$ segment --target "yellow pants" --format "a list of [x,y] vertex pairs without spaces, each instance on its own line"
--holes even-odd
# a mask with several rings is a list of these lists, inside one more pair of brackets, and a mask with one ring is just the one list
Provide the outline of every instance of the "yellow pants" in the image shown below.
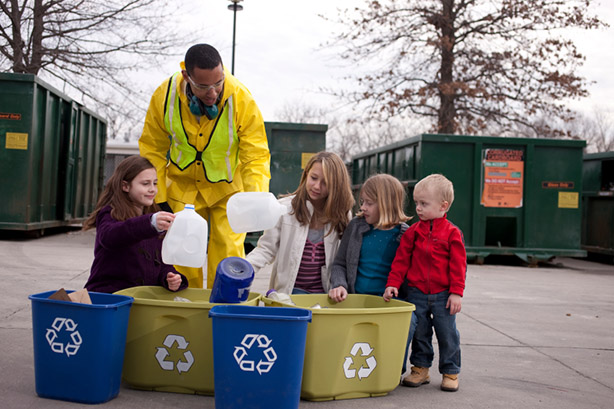
[[[233,256],[238,257],[245,257],[244,242],[246,235],[245,233],[239,234],[233,232],[229,225],[226,212],[226,205],[230,196],[222,199],[209,208],[199,194],[194,204],[196,212],[207,220],[209,229],[207,259],[206,265],[207,273],[207,277],[206,288],[212,288],[214,282],[217,265],[225,258]],[[204,276],[202,268],[194,268],[179,266],[175,266],[176,269],[187,277],[190,288],[203,288],[203,280]],[[175,213],[182,210],[185,204],[169,198],[168,203]]]

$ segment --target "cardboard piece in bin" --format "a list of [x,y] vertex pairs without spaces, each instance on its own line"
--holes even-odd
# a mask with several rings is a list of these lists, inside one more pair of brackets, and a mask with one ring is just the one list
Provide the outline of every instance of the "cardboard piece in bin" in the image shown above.
[[48,297],[49,299],[80,303],[88,304],[92,304],[88,291],[85,288],[68,294],[63,287]]
[[68,294],[68,296],[72,302],[87,304],[92,304],[92,302],[89,296],[88,290],[84,288],[77,291],[71,292],[73,293]]

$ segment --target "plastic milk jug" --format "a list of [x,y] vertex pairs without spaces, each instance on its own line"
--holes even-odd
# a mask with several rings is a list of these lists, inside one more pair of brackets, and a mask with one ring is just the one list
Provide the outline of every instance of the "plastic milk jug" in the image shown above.
[[245,259],[238,257],[227,257],[220,262],[216,269],[216,274],[213,286],[211,292],[209,302],[214,303],[239,303],[247,300],[252,282],[254,278],[254,271],[252,265]]
[[194,211],[194,204],[185,204],[184,210],[177,212],[174,220],[167,232],[163,240],[162,249],[162,259],[165,264],[176,265],[188,267],[201,267],[205,264],[208,233],[208,228],[207,221]]
[[266,297],[272,300],[279,301],[277,302],[295,305],[291,298],[289,294],[277,292],[275,289],[271,289],[266,292]]
[[288,213],[288,209],[279,203],[273,194],[269,192],[239,192],[230,197],[227,203],[227,216],[231,229],[236,233],[242,233],[266,230],[274,227],[282,215]]

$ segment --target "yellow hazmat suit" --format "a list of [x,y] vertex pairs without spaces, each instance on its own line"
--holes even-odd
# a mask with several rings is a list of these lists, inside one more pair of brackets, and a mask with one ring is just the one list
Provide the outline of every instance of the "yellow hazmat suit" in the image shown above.
[[[150,160],[157,170],[158,186],[157,203],[167,202],[174,212],[182,211],[185,204],[194,204],[197,212],[208,221],[210,229],[207,262],[207,288],[212,288],[218,263],[223,259],[230,256],[244,257],[244,234],[236,234],[230,228],[226,215],[226,203],[230,196],[239,191],[268,191],[270,176],[270,155],[262,115],[248,89],[224,68],[225,77],[223,93],[218,106],[220,116],[210,120],[204,116],[198,117],[191,113],[185,91],[186,84],[180,74],[175,81],[179,104],[173,111],[180,114],[181,122],[189,146],[199,152],[214,148],[220,151],[220,145],[210,141],[221,115],[227,114],[234,126],[234,132],[238,138],[238,162],[232,181],[210,182],[201,156],[197,155],[194,161],[182,170],[170,160],[171,137],[165,123],[165,116],[172,77],[163,82],[154,92],[147,112],[143,132],[139,140],[140,154]],[[188,278],[190,287],[203,288],[203,270],[176,266]],[[227,152],[208,152],[214,154],[209,156],[225,158]],[[226,168],[226,164],[220,163],[219,169]]]

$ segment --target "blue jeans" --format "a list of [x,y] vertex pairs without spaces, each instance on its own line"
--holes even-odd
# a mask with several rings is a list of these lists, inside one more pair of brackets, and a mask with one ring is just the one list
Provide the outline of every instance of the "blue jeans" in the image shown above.
[[425,294],[415,287],[408,287],[407,301],[415,305],[416,310],[413,312],[410,327],[408,345],[411,340],[411,350],[410,361],[413,366],[431,368],[434,356],[432,341],[433,329],[437,338],[439,349],[439,373],[444,374],[456,374],[460,373],[461,364],[460,335],[456,327],[456,315],[450,315],[449,309],[445,308],[450,293],[446,291],[435,294]]

